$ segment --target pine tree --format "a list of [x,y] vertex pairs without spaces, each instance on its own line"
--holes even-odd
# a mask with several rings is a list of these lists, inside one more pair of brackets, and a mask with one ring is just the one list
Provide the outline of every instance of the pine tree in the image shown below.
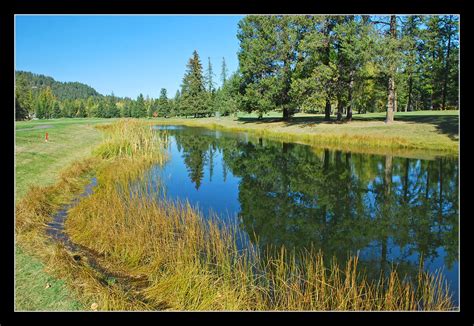
[[222,60],[221,77],[222,87],[223,87],[227,79],[227,75],[228,73],[226,64],[225,59],[223,56]]
[[206,80],[207,92],[211,94],[214,92],[213,72],[210,57],[208,57],[208,67],[206,73]]
[[62,113],[60,108],[60,104],[58,100],[54,101],[52,109],[51,118],[55,119],[58,118],[62,117]]
[[170,114],[170,108],[169,101],[167,97],[167,90],[164,88],[163,87],[160,91],[160,96],[158,100],[158,108],[161,116],[166,117],[168,117]]
[[132,117],[137,118],[139,118],[146,117],[147,111],[146,112],[145,101],[143,96],[144,95],[140,93],[132,108]]
[[195,117],[202,116],[207,113],[206,110],[206,97],[204,83],[204,79],[202,73],[202,66],[197,51],[194,51],[192,56],[189,60],[186,71],[181,87],[180,114],[186,116],[191,115]]
[[28,83],[26,77],[20,74],[16,74],[15,87],[15,116],[16,120],[23,120],[28,118],[29,114],[34,111],[33,106],[34,100],[33,102],[32,90]]
[[290,92],[291,83],[295,76],[297,62],[303,57],[298,49],[305,32],[308,28],[307,24],[311,22],[304,16],[246,16],[239,24],[238,38],[240,42],[239,61],[239,66],[243,79],[243,106],[247,112],[256,111],[261,115],[267,111],[276,109],[281,111],[285,120],[289,119],[297,110],[296,103]]
[[119,115],[119,110],[116,103],[116,98],[113,92],[112,93],[110,96],[108,96],[106,103],[106,116],[107,118],[118,117]]
[[97,105],[96,113],[96,117],[102,118],[106,118],[108,114],[106,105],[104,100],[100,100]]
[[49,86],[41,90],[41,91],[38,98],[36,108],[36,117],[39,119],[47,119],[51,117],[52,112],[55,99],[55,98],[52,93],[51,89]]

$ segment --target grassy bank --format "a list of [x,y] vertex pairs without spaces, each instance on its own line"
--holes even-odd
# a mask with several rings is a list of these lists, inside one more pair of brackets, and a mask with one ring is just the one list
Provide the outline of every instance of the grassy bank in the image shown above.
[[172,124],[203,127],[231,131],[244,131],[278,140],[307,144],[357,152],[377,154],[387,154],[410,157],[431,157],[439,155],[457,155],[459,151],[459,137],[458,133],[459,117],[459,111],[420,111],[416,112],[397,112],[395,118],[395,123],[388,125],[384,124],[385,115],[381,113],[375,113],[355,115],[352,122],[339,123],[335,121],[325,123],[323,115],[297,114],[289,121],[282,121],[276,114],[271,113],[259,120],[255,115],[240,115],[233,117],[191,119],[179,118],[153,120],[160,124]]
[[[108,122],[111,120],[97,119],[53,119],[51,120],[41,120],[16,122],[15,149],[15,197],[16,203],[23,198],[31,186],[42,186],[51,185],[57,182],[61,171],[74,161],[90,156],[92,148],[101,142],[102,137],[100,133],[94,126],[98,123]],[[65,285],[63,281],[53,277],[45,271],[45,265],[18,245],[15,251],[15,309],[20,310],[75,310],[85,308]],[[49,142],[45,143],[45,132],[49,133]]]
[[[95,150],[92,158],[77,162],[63,172],[55,185],[30,189],[27,200],[21,200],[17,206],[17,221],[16,230],[19,241],[44,261],[51,273],[65,280],[87,306],[92,304],[100,310],[351,310],[448,310],[453,307],[449,297],[443,294],[443,280],[421,271],[414,285],[403,281],[394,271],[387,277],[370,283],[358,270],[356,256],[344,266],[338,266],[336,262],[324,263],[322,253],[312,249],[302,252],[294,253],[281,249],[271,255],[257,251],[238,251],[236,243],[237,229],[223,225],[218,219],[206,220],[189,205],[150,200],[145,194],[150,190],[140,177],[150,165],[163,163],[165,159],[163,147],[167,142],[142,123],[133,120],[120,122],[102,128],[107,137]],[[60,203],[66,202],[79,192],[93,172],[99,184],[92,195],[81,200],[69,213],[66,223],[66,230],[72,241],[83,249],[72,253],[63,246],[50,242],[44,234],[45,226]],[[272,257],[263,260],[262,255]]]

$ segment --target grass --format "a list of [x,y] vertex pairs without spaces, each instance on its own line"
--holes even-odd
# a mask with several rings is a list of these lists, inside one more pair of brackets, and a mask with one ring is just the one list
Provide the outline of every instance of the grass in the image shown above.
[[[15,153],[15,202],[20,201],[26,194],[29,188],[33,186],[44,186],[51,185],[58,181],[61,170],[72,162],[89,156],[93,147],[100,143],[102,136],[93,126],[99,123],[111,120],[95,119],[53,119],[16,122]],[[15,255],[16,264],[15,269],[15,309],[20,310],[75,310],[84,308],[64,284],[64,281],[52,277],[45,270],[45,265],[20,246],[16,246]],[[44,142],[45,132],[49,133],[49,142]],[[46,289],[46,284],[52,285]]]
[[[99,144],[102,139],[101,133],[93,127],[98,123],[111,120],[97,119],[54,119],[50,120],[39,120],[20,122],[16,122],[15,149],[15,195],[16,202],[24,196],[26,192],[31,185],[49,185],[55,183],[58,179],[58,172],[74,161],[90,155],[92,149]],[[49,141],[45,143],[45,134],[47,131],[49,135]],[[42,129],[36,129],[42,126],[49,127]]]
[[74,297],[72,297],[63,280],[59,280],[44,272],[44,265],[38,259],[26,254],[21,248],[16,247],[15,255],[16,259],[15,270],[15,285],[16,301],[15,305],[17,310],[36,311],[70,311],[81,310],[82,306]]
[[302,143],[320,147],[328,147],[336,149],[367,153],[380,154],[390,153],[393,155],[411,157],[431,157],[445,155],[457,155],[459,151],[459,136],[458,132],[459,118],[459,111],[419,111],[415,112],[398,112],[395,116],[395,122],[387,126],[384,122],[385,117],[384,113],[355,114],[352,122],[325,122],[322,114],[296,114],[290,121],[282,121],[276,113],[272,112],[258,120],[256,116],[251,114],[240,114],[236,117],[209,118],[193,119],[175,118],[154,120],[153,123],[195,126],[233,131],[246,131],[256,135],[284,141]]
[[[151,200],[146,195],[148,185],[140,177],[151,164],[162,163],[166,160],[163,149],[167,139],[158,138],[145,123],[127,119],[102,128],[108,136],[95,151],[94,157],[76,163],[62,173],[55,185],[32,188],[28,193],[28,199],[22,199],[17,206],[17,239],[44,261],[53,274],[65,280],[87,307],[93,303],[101,310],[453,310],[452,302],[444,290],[444,279],[421,271],[414,285],[401,279],[394,270],[387,278],[382,277],[376,282],[369,282],[357,267],[357,257],[349,260],[345,266],[338,266],[334,260],[328,264],[321,253],[313,249],[302,252],[289,252],[282,248],[276,251],[262,252],[255,250],[238,251],[236,246],[237,228],[224,226],[218,219],[207,220],[188,204]],[[99,184],[92,195],[81,200],[69,213],[66,223],[66,230],[73,242],[84,248],[78,252],[70,252],[62,246],[47,241],[43,229],[60,203],[66,202],[76,194],[93,171]]]

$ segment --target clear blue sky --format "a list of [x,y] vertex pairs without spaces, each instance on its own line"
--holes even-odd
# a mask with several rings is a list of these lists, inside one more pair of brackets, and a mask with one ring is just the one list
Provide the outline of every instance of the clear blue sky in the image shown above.
[[187,62],[196,48],[205,69],[210,56],[216,80],[220,80],[221,61],[224,56],[230,73],[238,68],[237,52],[240,46],[236,36],[238,21],[244,16],[199,16],[195,15],[183,16],[79,16],[17,15],[15,19],[15,70],[23,70],[50,76],[59,81],[76,81],[88,84],[104,95],[113,92],[118,96],[126,96],[134,98],[140,93],[158,98],[161,87],[167,88],[169,97],[173,97],[180,86]]

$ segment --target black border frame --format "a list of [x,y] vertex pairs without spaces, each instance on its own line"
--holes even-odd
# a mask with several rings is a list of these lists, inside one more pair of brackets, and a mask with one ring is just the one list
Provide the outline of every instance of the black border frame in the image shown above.
[[[425,322],[429,325],[439,323],[443,325],[474,325],[470,299],[472,288],[472,282],[467,267],[470,257],[471,239],[468,209],[462,189],[467,189],[466,183],[470,173],[467,155],[460,155],[460,164],[464,167],[460,184],[460,223],[461,271],[460,312],[311,312],[278,312],[274,313],[262,312],[245,313],[235,312],[178,312],[154,313],[126,312],[114,313],[100,312],[92,313],[86,312],[74,313],[58,312],[52,313],[30,312],[14,312],[14,264],[13,236],[14,224],[14,95],[14,14],[411,14],[460,14],[461,36],[461,77],[460,88],[465,94],[470,92],[466,82],[469,78],[467,66],[471,60],[466,49],[469,45],[468,27],[470,18],[466,13],[468,1],[448,0],[441,2],[426,0],[371,1],[366,0],[340,1],[320,1],[314,0],[298,4],[293,2],[267,3],[246,0],[242,1],[210,0],[200,2],[196,1],[164,0],[157,1],[105,0],[68,0],[60,1],[18,0],[5,6],[0,19],[1,45],[0,50],[1,66],[0,71],[1,85],[0,89],[4,92],[2,113],[7,113],[7,118],[2,115],[4,125],[0,128],[4,134],[2,138],[3,149],[8,148],[10,156],[1,155],[0,161],[8,181],[7,196],[0,197],[7,202],[2,206],[8,208],[8,214],[1,214],[3,218],[0,225],[2,248],[2,262],[9,262],[0,266],[0,293],[3,304],[1,304],[0,325],[30,324],[44,322],[52,324],[61,323],[73,319],[80,324],[110,321],[115,322],[120,321],[127,324],[140,323],[145,319],[152,321],[205,321],[213,319],[221,319],[238,322],[246,320],[263,321],[279,321],[295,323],[311,321],[334,324],[359,322],[380,324],[387,321],[416,323]],[[462,103],[466,103],[466,108],[460,114],[460,121],[470,121],[469,99],[460,93]],[[460,146],[467,150],[467,129],[462,127],[460,122]]]

